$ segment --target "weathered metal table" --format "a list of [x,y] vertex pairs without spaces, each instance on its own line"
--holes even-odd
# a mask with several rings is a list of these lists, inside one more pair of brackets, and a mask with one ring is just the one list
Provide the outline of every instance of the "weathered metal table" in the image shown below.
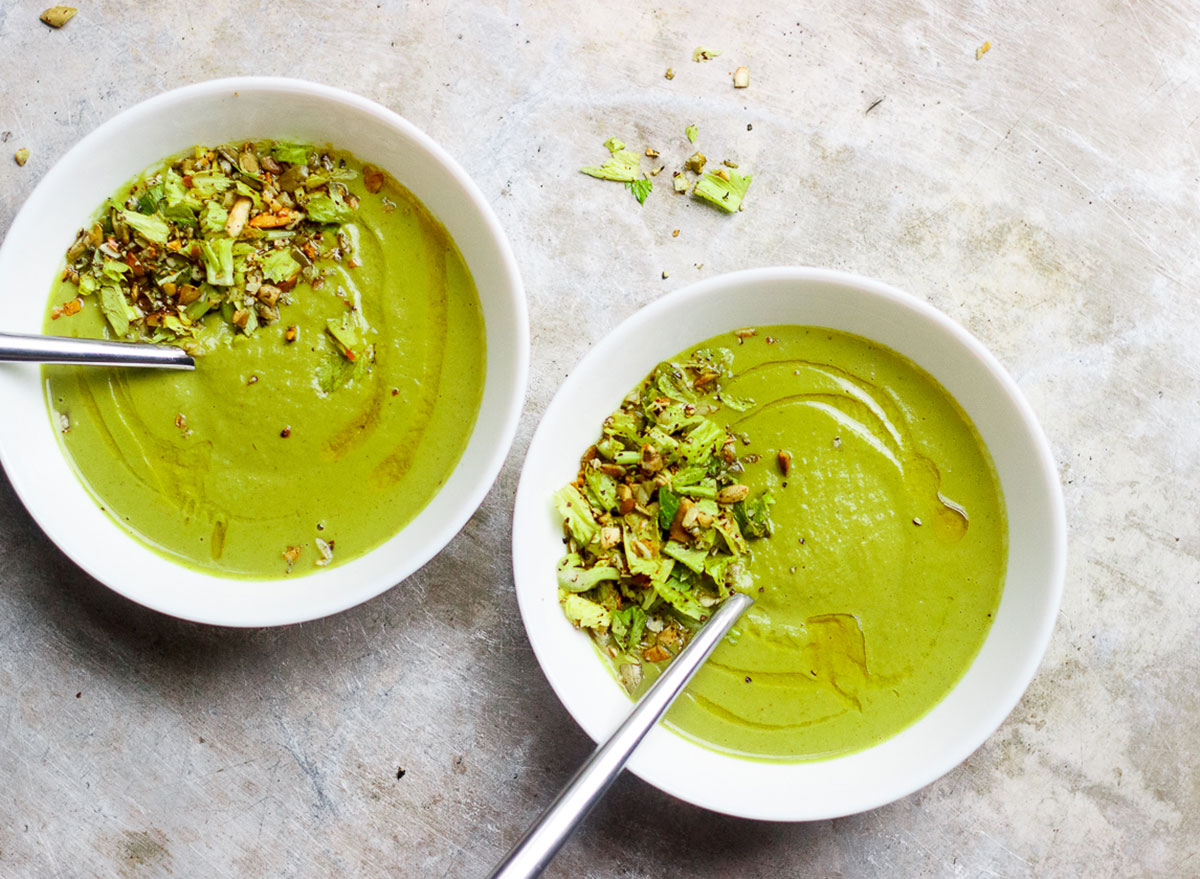
[[[551,868],[552,876],[1176,876],[1200,874],[1200,700],[1200,533],[1195,522],[1200,458],[1200,309],[1196,293],[1200,191],[1200,8],[1172,2],[984,5],[963,2],[756,4],[689,11],[688,4],[412,3],[89,3],[60,31],[39,23],[40,4],[11,0],[0,6],[0,234],[43,173],[79,137],[113,114],[168,87],[229,74],[290,74],[347,88],[397,109],[450,150],[482,186],[511,236],[529,290],[534,365],[524,421],[506,468],[481,510],[438,560],[381,598],[334,618],[280,630],[226,631],[182,623],[133,606],[79,572],[40,532],[0,477],[0,876],[470,876],[484,874],[592,747],[551,694],[530,652],[517,613],[508,561],[510,507],[525,446],[554,389],[587,347],[641,305],[692,280],[759,264],[822,264],[878,276],[936,304],[976,333],[1011,370],[1042,419],[1061,468],[1071,530],[1071,559],[1062,616],[1041,674],[1002,729],[964,765],[918,794],[866,815],[810,825],[763,825],[702,812],[626,776]],[[611,134],[681,156],[690,122],[710,154],[733,159],[756,174],[746,211],[732,218],[659,190],[641,208],[622,188],[579,176]],[[735,92],[728,73],[745,63],[752,85]],[[698,44],[724,50],[714,62],[690,61]],[[24,168],[9,159],[19,146],[32,150]]]

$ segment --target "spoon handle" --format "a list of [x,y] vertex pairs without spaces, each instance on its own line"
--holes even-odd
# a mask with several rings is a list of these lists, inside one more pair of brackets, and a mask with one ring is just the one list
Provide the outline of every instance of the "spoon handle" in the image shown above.
[[525,834],[492,873],[490,879],[528,879],[539,875],[569,836],[621,772],[628,758],[644,737],[670,706],[745,610],[755,602],[749,596],[736,593],[725,601],[713,616],[698,632],[639,701],[627,718],[610,738],[596,749],[588,760],[576,773],[538,821]]
[[0,361],[85,364],[99,366],[134,366],[185,369],[194,369],[194,359],[179,348],[143,343],[126,343],[62,337],[0,333]]

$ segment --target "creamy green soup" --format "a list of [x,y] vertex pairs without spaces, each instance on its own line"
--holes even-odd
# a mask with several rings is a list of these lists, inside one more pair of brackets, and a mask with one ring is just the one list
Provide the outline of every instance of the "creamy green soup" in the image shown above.
[[[97,503],[133,536],[179,564],[227,576],[264,577],[305,574],[358,557],[394,535],[422,510],[448,478],[466,447],[480,405],[485,369],[484,321],[472,277],[449,234],[408,190],[378,174],[365,188],[361,162],[338,152],[333,207],[354,206],[353,217],[322,233],[327,247],[346,251],[336,259],[315,255],[315,285],[302,275],[278,305],[278,318],[246,333],[244,311],[209,312],[189,346],[197,351],[195,372],[45,366],[45,393],[66,454]],[[116,336],[97,295],[80,296],[80,288],[66,279],[53,287],[45,330],[51,334],[101,338]],[[359,359],[329,331],[345,325],[351,314]],[[136,180],[113,197],[118,206],[145,188]],[[283,235],[270,227],[253,235]]]
[[[667,723],[681,734],[716,749],[755,758],[795,760],[826,757],[862,749],[897,733],[924,715],[952,689],[982,646],[999,602],[1005,570],[1006,524],[1000,485],[988,452],[965,413],[931,376],[895,352],[853,335],[814,327],[775,326],[740,340],[725,334],[697,347],[730,346],[734,353],[733,377],[722,389],[750,406],[743,412],[724,410],[719,414],[745,443],[739,451],[745,482],[754,492],[771,488],[774,534],[752,543],[755,603],[668,714]],[[786,476],[779,453],[791,457]]]

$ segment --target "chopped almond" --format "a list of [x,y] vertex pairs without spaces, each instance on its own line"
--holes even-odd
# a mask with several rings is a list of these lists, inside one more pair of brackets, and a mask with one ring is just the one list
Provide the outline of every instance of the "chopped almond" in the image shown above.
[[662,647],[657,644],[643,651],[642,655],[644,660],[651,662],[661,662],[670,659],[670,653]]

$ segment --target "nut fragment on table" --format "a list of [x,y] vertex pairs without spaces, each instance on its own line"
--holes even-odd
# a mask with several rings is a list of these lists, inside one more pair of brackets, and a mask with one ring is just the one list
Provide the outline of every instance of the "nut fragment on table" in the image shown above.
[[63,5],[59,5],[48,8],[41,13],[40,20],[46,24],[56,29],[64,26],[78,11],[76,8]]

